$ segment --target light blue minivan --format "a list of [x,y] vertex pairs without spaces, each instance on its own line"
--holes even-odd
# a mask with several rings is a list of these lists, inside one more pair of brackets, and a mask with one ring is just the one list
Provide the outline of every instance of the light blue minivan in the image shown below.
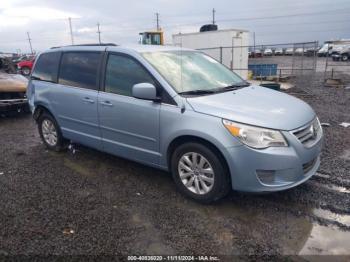
[[268,192],[288,189],[303,183],[313,175],[319,167],[323,133],[319,120],[311,107],[297,98],[259,86],[252,86],[230,70],[212,58],[198,51],[176,47],[138,45],[126,47],[107,45],[84,45],[53,48],[40,54],[35,63],[27,91],[28,100],[42,140],[48,148],[57,151],[64,148],[68,141],[81,144],[154,167],[170,171],[179,190],[187,196],[202,202],[212,202],[226,195],[230,189],[249,192]]

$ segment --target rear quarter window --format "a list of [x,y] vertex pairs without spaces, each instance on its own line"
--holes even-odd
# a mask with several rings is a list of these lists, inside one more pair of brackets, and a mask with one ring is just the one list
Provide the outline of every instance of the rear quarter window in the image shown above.
[[44,53],[40,55],[35,65],[34,69],[32,73],[32,78],[39,80],[52,82],[56,82],[60,57],[61,53],[59,52],[51,52],[49,53]]
[[101,57],[101,53],[95,52],[68,52],[63,54],[60,67],[59,78],[58,83],[64,85],[78,87],[82,88],[98,90],[98,75],[100,64]]

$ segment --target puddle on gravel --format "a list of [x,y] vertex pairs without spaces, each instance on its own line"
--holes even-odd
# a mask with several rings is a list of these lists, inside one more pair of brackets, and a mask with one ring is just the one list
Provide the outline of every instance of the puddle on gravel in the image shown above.
[[342,231],[335,228],[331,227],[322,226],[314,223],[309,237],[300,251],[298,255],[350,255],[350,232]]
[[336,191],[336,192],[349,194],[350,193],[350,189],[347,189],[346,187],[334,185],[335,184],[324,184],[314,181],[312,181],[312,184],[316,185],[316,186],[324,188],[332,191]]
[[[318,217],[330,220],[336,221],[340,223],[349,227],[350,227],[350,215],[344,215],[335,213],[328,210],[320,209],[314,209],[313,212],[314,215]],[[350,231],[349,233],[349,239],[350,237]],[[350,248],[350,242],[349,244],[349,250]]]
[[144,216],[136,211],[134,211],[131,217],[131,221],[134,225],[143,229],[139,234],[137,240],[134,244],[135,250],[143,250],[147,254],[159,255],[162,254],[175,254],[172,248],[166,245],[157,229]]
[[327,179],[330,178],[330,175],[326,174],[318,173],[318,171],[315,175],[317,178],[317,176],[323,178]]
[[344,155],[342,155],[339,157],[346,160],[350,160],[350,150],[345,150],[343,154]]
[[95,176],[94,171],[93,173],[92,169],[84,167],[78,163],[77,163],[66,158],[64,160],[64,165],[77,173],[78,173],[85,176],[90,177],[91,177]]

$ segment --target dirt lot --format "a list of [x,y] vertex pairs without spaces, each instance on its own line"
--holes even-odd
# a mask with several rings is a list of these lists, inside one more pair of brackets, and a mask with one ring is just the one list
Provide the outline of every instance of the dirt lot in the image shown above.
[[[339,122],[350,122],[350,90],[324,88],[319,84],[306,92],[301,86],[287,91],[310,103],[316,110],[322,122],[328,122],[332,126],[325,128],[325,144],[319,173],[299,187],[283,192],[265,195],[256,195],[233,193],[220,202],[212,205],[202,205],[186,199],[177,192],[170,176],[166,173],[83,147],[78,147],[76,152],[69,151],[61,153],[48,152],[40,141],[35,124],[30,115],[0,116],[0,255],[45,255],[49,254],[62,255],[144,255],[167,254],[228,255],[256,255],[331,254],[350,255],[350,129],[339,126]],[[222,257],[229,260],[233,257]]]

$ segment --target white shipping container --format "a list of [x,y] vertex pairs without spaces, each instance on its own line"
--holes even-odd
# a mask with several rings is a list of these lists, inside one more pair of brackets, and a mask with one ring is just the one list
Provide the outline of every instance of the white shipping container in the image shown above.
[[222,63],[245,79],[247,79],[248,73],[248,55],[249,33],[247,30],[233,29],[225,29],[227,30],[222,30],[203,32],[176,34],[172,36],[174,45],[194,49],[199,49]]

